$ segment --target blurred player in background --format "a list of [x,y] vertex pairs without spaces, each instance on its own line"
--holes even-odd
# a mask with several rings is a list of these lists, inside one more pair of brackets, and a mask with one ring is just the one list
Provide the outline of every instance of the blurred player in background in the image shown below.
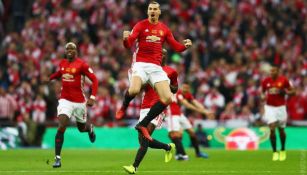
[[[282,161],[286,160],[285,144],[286,138],[286,134],[284,129],[286,126],[287,119],[286,102],[285,95],[294,95],[295,91],[288,79],[285,76],[279,75],[279,67],[276,65],[272,65],[270,72],[270,77],[268,77],[263,80],[261,85],[262,89],[262,93],[261,97],[264,102],[265,100],[264,111],[264,119],[270,127],[270,139],[273,151],[272,161],[276,161],[278,160]],[[278,127],[281,144],[281,150],[278,155],[276,148],[276,135],[275,131],[276,127]]]
[[154,1],[149,3],[147,12],[148,18],[141,21],[136,24],[131,32],[127,31],[123,31],[123,43],[126,48],[131,48],[137,40],[136,49],[133,56],[132,71],[131,79],[129,88],[125,95],[121,109],[116,113],[116,118],[122,118],[131,100],[140,92],[142,85],[148,83],[152,86],[159,96],[159,100],[152,106],[144,119],[143,118],[135,128],[143,134],[145,138],[152,140],[151,136],[150,136],[146,127],[150,122],[152,120],[162,112],[171,102],[171,98],[172,94],[169,85],[168,77],[161,67],[162,55],[162,46],[165,41],[177,52],[183,52],[192,45],[191,40],[187,39],[183,41],[184,45],[175,40],[169,28],[158,20],[161,13],[160,4]]
[[203,115],[207,116],[207,118],[214,119],[214,113],[204,108],[193,96],[190,92],[190,87],[188,83],[184,83],[181,88],[173,97],[172,103],[170,104],[169,111],[167,114],[166,121],[170,139],[175,143],[176,147],[176,160],[187,160],[188,158],[184,149],[182,142],[182,134],[183,136],[182,130],[187,131],[189,135],[192,145],[195,150],[196,157],[208,158],[208,155],[206,153],[202,153],[199,148],[199,143],[190,121],[187,118],[181,111],[181,105],[193,111],[201,113]]
[[[158,149],[163,149],[166,151],[165,158],[165,162],[169,162],[172,158],[175,151],[175,146],[173,143],[169,144],[165,144],[158,141],[154,139],[151,141],[147,139],[146,140],[140,132],[138,136],[140,147],[135,158],[133,165],[127,166],[123,166],[124,170],[129,173],[132,174],[136,173],[136,171],[145,155],[147,151],[148,147]],[[152,87],[148,84],[146,84],[144,88],[144,93],[145,93],[142,101],[139,121],[141,121],[147,114],[152,106],[153,105],[158,101],[159,101],[159,97]],[[170,80],[170,87],[171,91],[175,93],[178,89],[178,84],[177,80],[178,74],[174,69],[168,66],[165,66],[167,50],[163,49],[163,52],[162,67],[165,72]],[[149,123],[147,127],[149,134],[151,135],[155,129],[156,128],[160,128],[163,121],[165,115],[162,113]]]
[[[70,42],[65,45],[65,51],[66,59],[64,59],[60,62],[58,71],[50,76],[50,81],[57,78],[62,78],[62,83],[61,98],[60,96],[57,112],[59,124],[55,139],[55,162],[53,166],[55,168],[61,167],[61,151],[64,140],[64,134],[67,127],[69,123],[69,119],[74,116],[77,122],[77,127],[80,132],[87,132],[90,140],[93,144],[96,138],[93,128],[92,124],[87,123],[87,112],[86,105],[93,106],[95,101],[95,96],[97,92],[98,82],[96,77],[92,70],[87,63],[80,58],[77,57],[77,48],[75,44]],[[90,97],[86,100],[83,89],[83,85],[85,80],[86,75],[92,82],[92,89]]]

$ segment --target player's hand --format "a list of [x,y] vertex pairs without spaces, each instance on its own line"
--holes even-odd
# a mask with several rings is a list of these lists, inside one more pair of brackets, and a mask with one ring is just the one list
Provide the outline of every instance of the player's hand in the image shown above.
[[90,98],[87,100],[87,106],[93,107],[92,106],[94,105],[95,101],[94,99]]
[[190,39],[186,39],[183,41],[186,48],[188,48],[192,46],[192,41]]
[[130,33],[130,31],[123,31],[123,40],[125,40],[129,37]]

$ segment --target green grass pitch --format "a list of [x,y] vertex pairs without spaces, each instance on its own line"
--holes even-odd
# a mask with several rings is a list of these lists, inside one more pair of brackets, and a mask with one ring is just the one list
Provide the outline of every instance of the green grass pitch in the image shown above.
[[[241,151],[207,150],[211,158],[205,159],[195,158],[193,150],[187,150],[190,157],[189,161],[180,161],[173,160],[169,163],[164,163],[164,151],[148,149],[148,153],[138,169],[137,174],[142,175],[151,175],[155,174],[160,175],[195,175],[199,174],[214,175],[245,175],[249,174],[254,175],[306,175],[307,171],[307,150],[293,150],[287,151],[287,160],[283,162],[272,162],[271,157],[271,151],[267,150],[253,151]],[[118,175],[127,174],[123,171],[122,166],[132,164],[136,150],[113,150],[91,149],[64,149],[62,153],[62,167],[58,169],[52,169],[53,159],[53,150],[29,149],[14,150],[0,151],[0,175],[14,174],[19,175],[54,175],[62,174],[66,175],[70,174],[75,175]]]

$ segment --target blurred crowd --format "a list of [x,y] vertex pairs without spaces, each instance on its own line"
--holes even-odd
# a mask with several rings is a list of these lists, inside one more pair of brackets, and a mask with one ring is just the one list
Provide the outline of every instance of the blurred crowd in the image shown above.
[[[216,120],[221,125],[231,121],[245,122],[249,126],[257,125],[261,121],[262,109],[259,97],[260,82],[267,74],[270,63],[281,64],[281,74],[286,76],[290,79],[297,91],[295,96],[289,97],[288,102],[289,121],[307,121],[307,2],[302,0],[160,0],[162,15],[160,20],[170,27],[176,39],[180,41],[186,38],[191,38],[193,42],[193,48],[181,54],[175,53],[165,45],[168,50],[168,64],[174,67],[179,73],[179,83],[188,80],[191,84],[191,89],[196,98],[208,108],[216,112]],[[114,115],[122,100],[124,93],[128,86],[127,72],[131,63],[132,51],[124,49],[122,42],[122,32],[127,29],[131,30],[137,21],[146,18],[148,1],[144,0],[4,0],[0,1],[0,118],[0,123],[13,121],[21,124],[30,121],[39,124],[54,124],[56,120],[57,99],[61,88],[60,80],[45,84],[41,83],[52,73],[56,70],[59,62],[63,57],[65,42],[74,41],[78,46],[79,56],[85,60],[92,66],[99,81],[99,87],[96,105],[89,110],[89,116],[96,125],[105,125],[110,126],[127,125],[138,118],[141,97],[135,99],[128,109],[126,119],[119,121],[114,120]],[[205,118],[189,111],[185,111],[190,118]],[[85,86],[88,93],[90,86]]]

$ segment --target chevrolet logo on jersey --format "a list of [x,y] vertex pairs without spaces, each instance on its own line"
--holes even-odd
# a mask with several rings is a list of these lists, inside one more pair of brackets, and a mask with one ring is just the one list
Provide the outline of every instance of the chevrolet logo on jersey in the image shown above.
[[62,75],[63,79],[63,81],[74,81],[73,77],[74,79],[74,76],[73,75],[66,73]]
[[160,39],[162,38],[152,35],[151,36],[147,36],[146,39],[147,42],[154,42],[162,40]]

